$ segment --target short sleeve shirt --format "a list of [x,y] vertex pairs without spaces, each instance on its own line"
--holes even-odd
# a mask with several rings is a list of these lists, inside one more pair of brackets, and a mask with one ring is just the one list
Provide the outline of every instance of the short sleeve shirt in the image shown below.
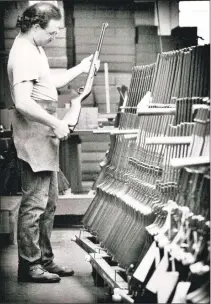
[[[57,102],[58,98],[57,91],[52,80],[48,60],[42,47],[37,47],[24,38],[17,36],[10,51],[8,63],[8,75],[12,97],[14,101],[14,86],[19,83],[26,81],[33,81],[33,89],[31,94],[31,98],[45,109],[49,114],[56,115]],[[51,128],[40,123],[28,119],[14,108],[12,117],[12,121],[14,141],[19,158],[29,163],[29,164],[34,172],[43,171],[59,171],[59,140],[51,135],[53,135]]]

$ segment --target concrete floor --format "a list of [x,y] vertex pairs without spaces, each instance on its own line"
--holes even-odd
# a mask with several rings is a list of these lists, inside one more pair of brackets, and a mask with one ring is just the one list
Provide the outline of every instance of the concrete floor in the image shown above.
[[71,277],[62,278],[60,282],[54,284],[20,283],[17,282],[17,245],[11,245],[4,247],[1,251],[0,294],[0,303],[67,303],[106,303],[110,302],[107,294],[109,290],[105,287],[97,287],[94,285],[93,278],[91,273],[92,269],[90,263],[85,261],[85,257],[86,253],[75,243],[70,240],[75,235],[79,235],[79,230],[71,228],[54,228],[51,239],[53,248],[54,248],[55,262],[61,265],[70,265],[75,271],[75,275]]

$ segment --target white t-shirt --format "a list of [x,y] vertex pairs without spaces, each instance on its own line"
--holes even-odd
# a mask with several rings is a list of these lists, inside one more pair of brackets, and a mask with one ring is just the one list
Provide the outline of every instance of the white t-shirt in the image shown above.
[[18,35],[15,40],[12,47],[9,55],[8,68],[8,74],[10,85],[12,97],[13,97],[13,87],[18,83],[25,81],[34,81],[33,89],[30,97],[36,101],[44,100],[48,100],[57,101],[58,99],[57,91],[52,81],[51,75],[49,67],[48,60],[44,51],[42,47],[37,47],[28,41],[27,39],[21,38]]
[[[58,98],[57,91],[52,81],[48,60],[42,47],[37,47],[24,38],[23,38],[18,35],[16,38],[10,51],[8,62],[8,76],[10,84],[11,94],[14,101],[14,93],[13,89],[16,84],[26,81],[33,81],[33,88],[31,96],[32,99],[39,104],[48,112],[53,115],[56,115],[57,101]],[[51,128],[40,123],[28,119],[14,108],[12,120],[14,143],[16,148],[18,157],[24,161],[28,162],[34,172],[43,171],[59,171],[59,140],[51,136],[52,132]]]

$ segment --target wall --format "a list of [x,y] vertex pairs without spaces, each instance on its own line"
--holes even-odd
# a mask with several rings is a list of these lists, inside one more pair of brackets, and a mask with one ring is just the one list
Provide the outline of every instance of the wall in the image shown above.
[[[116,88],[117,85],[125,84],[129,84],[131,74],[131,70],[135,63],[135,46],[134,42],[135,36],[133,16],[130,5],[121,5],[121,7],[114,4],[81,4],[79,3],[74,5],[73,17],[74,19],[74,34],[75,64],[79,63],[84,58],[95,52],[100,34],[103,22],[108,22],[109,26],[106,30],[100,56],[101,63],[101,67],[95,80],[93,90],[92,103],[98,106],[99,112],[102,113],[106,113],[105,98],[104,62],[108,62],[109,76],[110,96],[111,108],[111,112],[116,112],[119,99],[118,92]],[[71,88],[76,90],[76,89],[84,84],[86,77],[83,75],[71,83]],[[64,2],[65,8],[65,17],[69,18],[70,12],[72,8],[68,2]]]

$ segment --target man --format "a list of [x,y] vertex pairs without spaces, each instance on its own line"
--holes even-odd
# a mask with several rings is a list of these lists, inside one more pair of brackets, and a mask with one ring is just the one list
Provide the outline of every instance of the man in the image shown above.
[[15,107],[12,121],[14,141],[21,169],[22,197],[19,211],[18,226],[18,255],[19,259],[18,272],[18,281],[47,282],[59,282],[61,276],[71,276],[75,272],[67,267],[61,267],[53,262],[54,257],[50,241],[58,192],[57,171],[59,171],[59,142],[68,138],[69,130],[67,123],[56,118],[57,96],[56,88],[60,88],[82,73],[89,73],[91,56],[86,58],[79,64],[55,79],[51,76],[47,58],[42,47],[54,39],[59,32],[61,17],[59,9],[51,3],[39,2],[27,8],[19,20],[20,33],[16,38],[10,51],[8,65],[8,74],[11,92]]

